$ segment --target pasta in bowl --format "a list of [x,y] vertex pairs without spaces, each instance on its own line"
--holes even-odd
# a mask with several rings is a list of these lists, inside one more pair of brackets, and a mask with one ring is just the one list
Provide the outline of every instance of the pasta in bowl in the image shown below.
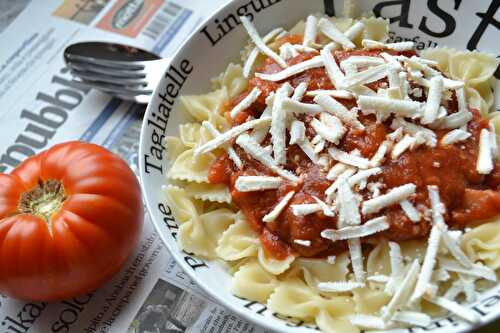
[[178,134],[164,139],[169,162],[166,183],[162,188],[168,209],[179,224],[174,236],[181,250],[214,264],[229,277],[229,292],[243,300],[265,305],[276,318],[327,332],[355,332],[431,325],[434,317],[451,313],[462,321],[478,325],[482,316],[465,304],[475,301],[481,292],[497,285],[500,245],[498,216],[500,212],[500,168],[495,160],[498,152],[494,113],[490,115],[492,78],[498,64],[494,57],[485,54],[436,48],[417,53],[412,41],[387,42],[388,22],[380,18],[337,19],[317,14],[308,16],[290,29],[276,28],[263,32],[245,16],[239,18],[251,42],[242,50],[242,64],[231,63],[224,72],[213,80],[214,91],[203,95],[183,95],[180,99],[183,111],[192,119],[179,125]]

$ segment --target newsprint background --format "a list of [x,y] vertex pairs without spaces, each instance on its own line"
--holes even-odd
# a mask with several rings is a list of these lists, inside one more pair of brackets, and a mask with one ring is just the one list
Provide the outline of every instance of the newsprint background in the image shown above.
[[[136,171],[139,133],[144,107],[124,102],[70,83],[70,77],[63,63],[62,50],[70,43],[82,40],[105,40],[126,42],[147,48],[163,56],[171,55],[190,32],[198,26],[203,19],[227,0],[138,0],[0,0],[0,172],[8,172],[23,159],[56,143],[69,140],[82,140],[102,145],[122,156]],[[73,332],[92,333],[96,332],[165,333],[200,332],[266,332],[233,315],[203,293],[180,269],[164,247],[147,216],[139,246],[122,271],[103,287],[84,296],[56,303],[24,302],[0,296],[0,333],[50,332]],[[133,24],[110,24],[114,19],[133,20]],[[119,17],[126,7],[126,16]],[[140,15],[136,10],[142,4]]]

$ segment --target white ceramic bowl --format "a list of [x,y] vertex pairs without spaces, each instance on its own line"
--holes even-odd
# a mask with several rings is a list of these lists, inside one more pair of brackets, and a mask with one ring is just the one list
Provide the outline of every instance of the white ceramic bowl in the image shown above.
[[[184,270],[209,294],[235,313],[266,328],[280,332],[315,332],[314,328],[292,319],[285,321],[261,304],[237,298],[229,292],[231,276],[216,262],[205,261],[180,250],[175,239],[177,225],[162,195],[161,185],[166,183],[167,160],[160,138],[165,135],[178,135],[178,125],[188,120],[187,116],[179,111],[179,95],[202,94],[210,91],[210,79],[222,72],[231,61],[239,63],[240,51],[249,38],[241,25],[230,30],[226,25],[224,33],[216,24],[231,16],[251,14],[258,29],[262,34],[278,26],[289,28],[309,14],[334,10],[338,17],[343,14],[343,0],[235,0],[220,9],[197,30],[191,35],[177,53],[156,90],[145,114],[140,140],[140,176],[147,208],[161,237],[171,253]],[[455,0],[442,0],[428,7],[424,1],[414,1],[407,7],[390,1],[362,0],[358,11],[362,13],[370,11],[374,8],[385,17],[394,18],[391,27],[391,37],[402,36],[414,40],[418,48],[439,44],[462,49],[473,47],[498,55],[500,46],[497,40],[497,30],[485,20],[481,26],[481,17],[475,13],[488,13],[489,1],[463,1],[455,10]],[[500,315],[500,285],[484,294],[471,306],[488,322]],[[469,326],[451,316],[433,322],[425,331],[454,333],[469,330]]]

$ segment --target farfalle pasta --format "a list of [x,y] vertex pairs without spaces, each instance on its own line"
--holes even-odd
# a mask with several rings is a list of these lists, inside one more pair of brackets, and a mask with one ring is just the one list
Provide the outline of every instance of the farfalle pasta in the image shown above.
[[333,18],[311,15],[288,30],[280,27],[264,33],[244,17],[240,18],[252,41],[241,51],[243,64],[232,64],[212,82],[214,90],[206,95],[182,96],[183,110],[192,116],[192,121],[179,126],[180,137],[166,137],[166,149],[170,158],[169,185],[164,186],[165,197],[179,224],[179,247],[205,258],[223,260],[233,277],[232,294],[266,304],[274,312],[316,325],[325,332],[357,332],[363,329],[383,329],[430,324],[431,316],[450,310],[465,321],[477,322],[478,316],[461,303],[472,300],[485,282],[496,283],[496,271],[500,266],[500,191],[500,164],[496,162],[499,115],[493,112],[492,82],[498,61],[490,55],[442,48],[426,50],[419,56],[413,49],[413,42],[386,43],[389,23],[381,18]]

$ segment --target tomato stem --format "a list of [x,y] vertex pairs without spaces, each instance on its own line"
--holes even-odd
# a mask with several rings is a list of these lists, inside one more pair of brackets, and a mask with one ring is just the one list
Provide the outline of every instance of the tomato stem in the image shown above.
[[58,180],[49,180],[45,182],[40,179],[38,186],[31,190],[22,194],[21,200],[19,202],[19,212],[24,213],[31,214],[39,217],[46,221],[50,225],[52,215],[60,209],[66,198],[66,195],[63,184]]

